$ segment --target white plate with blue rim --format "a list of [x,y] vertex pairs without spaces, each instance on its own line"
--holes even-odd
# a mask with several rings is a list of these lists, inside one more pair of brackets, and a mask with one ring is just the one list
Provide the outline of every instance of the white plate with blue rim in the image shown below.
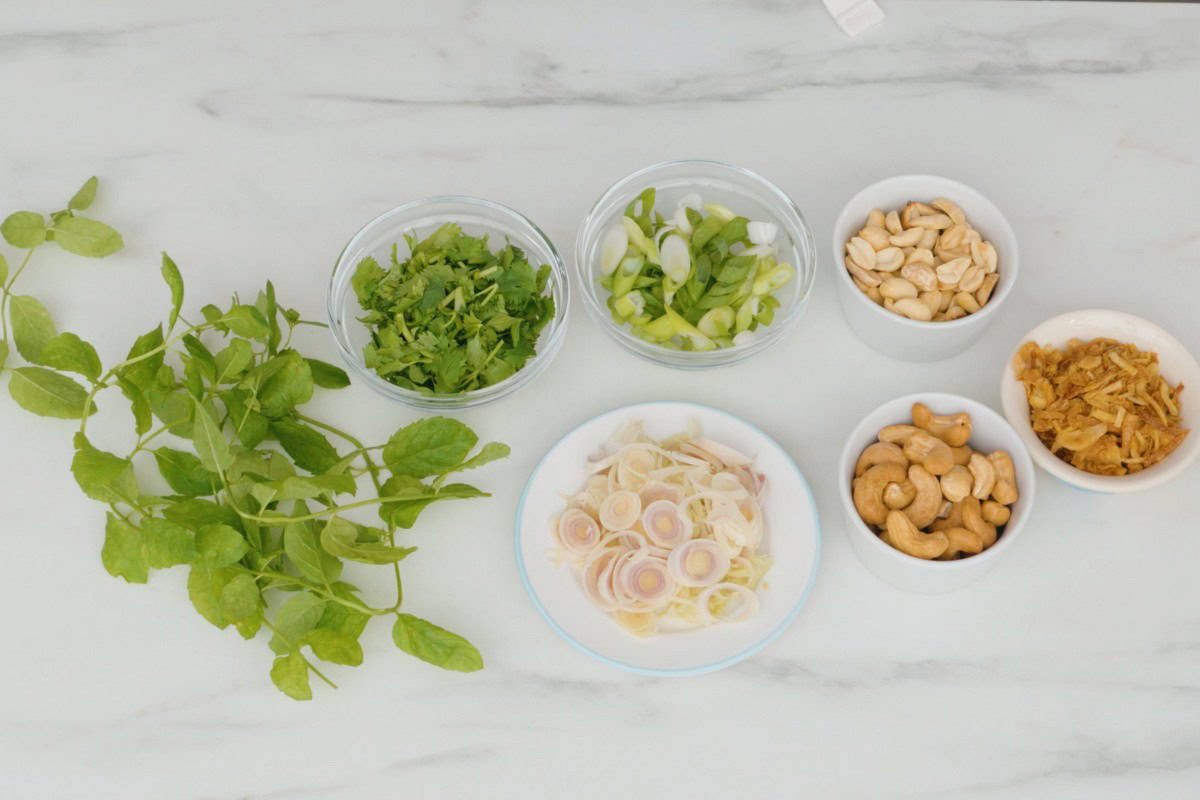
[[[815,499],[801,471],[783,448],[763,431],[733,415],[710,407],[682,402],[650,402],[608,411],[573,429],[548,451],[531,474],[516,510],[515,551],[520,576],[533,603],[555,632],[580,651],[600,661],[640,674],[667,676],[695,675],[721,669],[754,655],[781,634],[804,606],[814,582],[820,558],[820,529]],[[758,593],[761,608],[748,620],[640,637],[630,634],[586,598],[575,569],[553,559],[552,521],[565,507],[564,496],[580,491],[589,475],[589,457],[623,426],[640,419],[649,435],[658,440],[685,430],[690,420],[697,423],[705,436],[753,457],[755,468],[767,478],[763,508],[765,549],[774,561]]]

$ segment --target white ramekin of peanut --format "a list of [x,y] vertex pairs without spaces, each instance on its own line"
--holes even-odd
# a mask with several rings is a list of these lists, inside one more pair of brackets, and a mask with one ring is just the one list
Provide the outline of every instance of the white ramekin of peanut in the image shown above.
[[1017,432],[1004,418],[984,405],[957,395],[928,393],[891,400],[864,418],[847,440],[840,464],[840,488],[850,540],[863,563],[883,580],[908,590],[931,593],[951,591],[982,576],[1020,533],[1035,493],[1033,464]]
[[851,326],[864,341],[884,354],[905,360],[930,361],[952,356],[977,340],[1011,290],[1019,270],[1016,238],[1000,211],[978,192],[956,181],[929,175],[905,175],[886,179],[864,189],[846,204],[834,226],[833,247],[841,305]]

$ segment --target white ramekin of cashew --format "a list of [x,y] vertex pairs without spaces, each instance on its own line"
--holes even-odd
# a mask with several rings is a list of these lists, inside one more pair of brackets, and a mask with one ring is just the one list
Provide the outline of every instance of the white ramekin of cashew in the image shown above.
[[1020,534],[1033,501],[1035,485],[1033,464],[1018,434],[1005,419],[985,405],[954,394],[926,393],[893,399],[867,415],[846,440],[839,467],[839,484],[849,537],[860,560],[878,577],[903,589],[928,593],[952,591],[986,574]]
[[963,350],[982,334],[1010,293],[1019,271],[1016,237],[999,209],[975,190],[954,180],[926,175],[904,175],[885,179],[862,190],[845,205],[834,226],[833,242],[839,297],[849,324],[864,341],[886,355],[910,361],[941,360]]

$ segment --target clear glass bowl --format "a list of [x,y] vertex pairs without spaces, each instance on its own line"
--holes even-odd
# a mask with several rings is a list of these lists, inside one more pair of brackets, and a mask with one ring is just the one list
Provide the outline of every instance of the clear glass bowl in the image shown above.
[[[464,196],[437,196],[406,203],[372,220],[354,236],[339,255],[330,282],[327,303],[330,328],[341,356],[356,374],[379,394],[410,406],[425,409],[461,409],[479,406],[508,396],[540,375],[555,357],[565,337],[569,294],[569,283],[565,265],[549,238],[527,218],[512,209],[484,199]],[[555,301],[555,316],[542,330],[536,344],[536,352],[519,371],[501,382],[473,391],[455,394],[422,393],[389,383],[364,364],[363,348],[370,339],[368,328],[358,320],[364,313],[351,286],[351,279],[360,260],[372,255],[382,264],[390,263],[391,246],[397,244],[400,259],[408,254],[405,233],[423,238],[446,222],[458,223],[468,235],[487,235],[491,247],[503,246],[506,241],[522,249],[535,269],[544,263],[552,267],[548,288]]]
[[[576,265],[578,284],[588,311],[617,342],[630,351],[653,362],[682,369],[702,369],[736,363],[770,347],[794,326],[807,304],[815,276],[816,264],[813,238],[801,212],[785,192],[754,172],[726,163],[701,160],[682,160],[659,163],[632,173],[609,188],[594,205],[580,228],[576,243]],[[656,187],[656,209],[671,211],[683,196],[697,192],[705,202],[719,202],[735,213],[754,220],[773,221],[779,226],[779,260],[793,264],[797,276],[773,295],[782,303],[770,325],[758,327],[755,340],[745,344],[711,351],[686,351],[671,349],[635,336],[628,325],[616,324],[606,304],[608,291],[601,286],[598,266],[600,241],[611,226],[617,223],[625,208],[644,188]]]

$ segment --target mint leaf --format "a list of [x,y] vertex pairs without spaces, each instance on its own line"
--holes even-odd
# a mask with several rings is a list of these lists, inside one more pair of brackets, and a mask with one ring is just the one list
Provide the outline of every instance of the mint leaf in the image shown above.
[[226,348],[216,354],[214,359],[216,372],[214,382],[220,384],[234,382],[239,379],[245,370],[253,360],[253,351],[248,341],[240,338],[234,338]]
[[46,239],[46,225],[45,218],[40,214],[34,212],[22,211],[9,215],[0,225],[0,233],[6,242],[15,248],[24,249],[34,248],[42,244]]
[[160,569],[193,562],[197,558],[198,553],[191,533],[179,525],[158,517],[148,517],[142,520],[141,529],[146,563],[151,567]]
[[181,310],[184,296],[184,284],[182,276],[177,266],[167,254],[163,251],[162,256],[161,273],[171,292],[172,306],[167,325],[168,329],[173,327]]
[[152,411],[145,393],[137,386],[122,376],[118,375],[116,380],[121,391],[131,403],[131,408],[135,421],[135,431],[139,436],[148,432],[153,422]]
[[276,687],[290,698],[298,700],[311,700],[312,696],[308,675],[308,665],[299,652],[293,652],[285,656],[280,656],[274,660],[270,673],[271,678]]
[[311,358],[304,359],[309,366],[313,382],[319,387],[327,389],[340,389],[350,385],[350,379],[346,372],[340,368],[326,362]]
[[104,542],[101,552],[102,564],[111,576],[124,578],[128,583],[146,583],[148,579],[148,570],[142,548],[141,540],[137,530],[114,514],[108,513]]
[[228,525],[222,524],[210,524],[200,528],[195,537],[195,544],[200,557],[205,563],[212,567],[225,567],[240,561],[248,551],[248,546],[242,534]]
[[223,588],[220,595],[220,609],[224,618],[233,623],[241,623],[261,615],[262,600],[261,593],[254,578],[249,573],[240,573],[229,581]]
[[444,669],[465,672],[476,671],[483,668],[483,660],[477,649],[462,637],[416,616],[400,612],[392,631],[393,641],[399,649],[424,661]]
[[213,495],[221,485],[216,474],[206,469],[196,456],[187,452],[160,446],[153,454],[160,472],[172,490],[178,494],[193,497]]
[[236,305],[219,319],[236,335],[264,342],[269,339],[271,331],[270,325],[264,316],[256,307],[248,305]]
[[290,562],[302,576],[326,585],[336,580],[342,569],[341,562],[322,549],[315,531],[308,522],[294,522],[285,525],[283,541],[285,554]]
[[319,659],[333,663],[350,666],[357,666],[361,664],[363,655],[361,645],[353,638],[340,632],[320,627],[316,627],[308,632],[303,639],[303,643],[308,645]]
[[120,375],[144,391],[149,391],[164,363],[164,355],[162,350],[158,350],[164,343],[163,333],[161,325],[137,338],[125,360],[140,359],[120,369]]
[[225,587],[239,574],[238,570],[231,568],[214,568],[206,564],[197,563],[192,565],[189,574],[187,585],[190,599],[197,612],[216,627],[223,629],[229,624],[221,608],[221,597]]
[[395,476],[384,483],[382,487],[383,496],[402,498],[381,504],[378,513],[384,521],[402,528],[412,528],[419,514],[429,505],[440,500],[461,499],[490,496],[470,485],[456,483],[443,486],[437,489],[425,485],[416,479],[406,476]]
[[[80,419],[84,416],[88,392],[71,378],[41,367],[20,367],[13,370],[9,386],[10,395],[22,408],[39,415],[67,419]],[[88,414],[94,413],[96,409],[94,402],[87,409]]]
[[72,210],[86,210],[93,202],[95,198],[98,185],[98,180],[94,175],[85,181],[84,183],[68,202],[68,208]]
[[98,221],[78,216],[69,216],[56,221],[54,225],[54,241],[65,250],[81,256],[98,258],[113,254],[123,247],[123,241],[121,235],[111,227]]
[[241,525],[240,518],[232,509],[209,500],[197,498],[177,501],[163,508],[163,515],[168,519],[196,532],[209,525],[224,525],[235,529]]
[[99,379],[102,371],[102,365],[94,347],[73,333],[64,332],[47,341],[41,349],[37,362],[45,366],[60,370],[74,372],[95,380]]
[[341,458],[325,436],[300,422],[288,419],[281,419],[270,422],[270,430],[276,437],[285,451],[299,467],[315,474],[323,473],[334,467]]
[[288,653],[292,648],[298,646],[304,635],[314,628],[322,617],[327,601],[307,591],[294,594],[280,607],[273,622],[273,626],[278,633],[270,640],[269,645],[274,652],[281,655]]
[[74,439],[76,451],[70,468],[77,483],[87,496],[105,503],[126,502],[136,502],[139,491],[132,464],[129,460],[95,448],[83,433],[76,433]]
[[383,451],[383,462],[394,475],[403,475],[418,478],[445,473],[461,463],[478,441],[476,434],[462,422],[444,417],[433,417],[417,421],[396,431]]
[[363,563],[376,564],[394,563],[414,552],[417,548],[406,548],[394,547],[378,542],[358,542],[358,526],[341,518],[334,516],[327,522],[320,535],[320,543],[326,552],[333,556]]
[[196,450],[201,462],[205,467],[219,475],[233,463],[233,455],[226,439],[206,406],[196,399],[195,404],[196,422],[193,435]]
[[269,418],[278,418],[290,413],[296,406],[304,403],[311,399],[313,391],[313,380],[309,366],[301,356],[293,351],[286,351],[268,361],[264,366],[268,368],[268,375],[263,381],[256,394],[260,404],[262,414]]
[[0,285],[6,284],[8,277],[8,264],[3,254],[0,254]]
[[55,326],[48,312],[40,302],[31,296],[19,296],[15,295],[10,297],[10,313],[13,341],[17,350],[27,361],[38,364],[43,349],[57,334]]
[[497,442],[489,442],[482,447],[478,453],[460,464],[451,471],[456,472],[477,468],[493,461],[508,457],[512,451],[508,445]]

